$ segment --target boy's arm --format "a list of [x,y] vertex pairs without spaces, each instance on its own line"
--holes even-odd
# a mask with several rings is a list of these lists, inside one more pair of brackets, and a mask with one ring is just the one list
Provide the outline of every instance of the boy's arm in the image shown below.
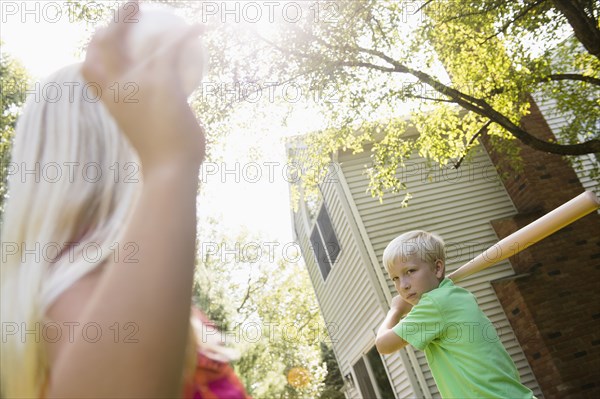
[[382,354],[389,354],[401,349],[409,343],[403,339],[392,330],[399,322],[401,318],[407,314],[411,309],[412,305],[403,300],[400,296],[395,296],[391,302],[390,309],[377,333],[376,342],[377,351]]

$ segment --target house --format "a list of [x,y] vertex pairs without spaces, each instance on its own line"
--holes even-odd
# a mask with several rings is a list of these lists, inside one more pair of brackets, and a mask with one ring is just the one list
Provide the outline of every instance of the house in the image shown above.
[[[340,370],[346,382],[344,390],[347,398],[440,398],[423,353],[410,346],[392,355],[380,356],[375,347],[375,335],[389,308],[389,303],[395,291],[381,262],[384,248],[394,237],[409,230],[423,229],[440,233],[448,245],[447,275],[499,240],[584,191],[581,181],[571,166],[560,157],[522,147],[523,172],[499,176],[495,166],[503,163],[501,157],[488,150],[489,145],[483,139],[471,159],[457,170],[428,167],[424,159],[414,156],[399,173],[413,195],[408,207],[401,207],[403,195],[388,194],[381,203],[367,193],[368,179],[364,172],[371,162],[369,150],[356,154],[338,151],[326,180],[320,185],[321,198],[318,202],[302,201],[292,215],[295,238],[300,246],[323,315],[327,325]],[[496,327],[501,341],[516,364],[523,383],[532,389],[537,397],[598,397],[600,387],[600,216],[594,212],[517,255],[458,283],[475,295],[480,306]],[[532,114],[523,119],[523,125],[541,138],[552,138],[552,130],[532,100]],[[587,189],[599,190],[595,182],[583,179]],[[293,152],[297,145],[290,142],[288,149]],[[588,156],[590,162],[599,162]]]

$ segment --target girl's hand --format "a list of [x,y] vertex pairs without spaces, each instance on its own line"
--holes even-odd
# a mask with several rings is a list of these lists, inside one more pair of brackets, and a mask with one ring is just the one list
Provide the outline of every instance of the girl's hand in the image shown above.
[[138,153],[145,174],[158,166],[175,163],[198,166],[202,162],[205,152],[205,141],[204,132],[189,106],[178,73],[178,64],[183,46],[188,40],[195,40],[201,31],[199,26],[188,27],[172,32],[172,46],[158,49],[149,59],[131,59],[130,52],[127,48],[127,36],[139,18],[139,4],[135,1],[126,3],[119,10],[116,21],[95,33],[88,47],[86,57],[82,67],[82,74],[90,84],[90,88],[96,88],[99,96],[122,130]]

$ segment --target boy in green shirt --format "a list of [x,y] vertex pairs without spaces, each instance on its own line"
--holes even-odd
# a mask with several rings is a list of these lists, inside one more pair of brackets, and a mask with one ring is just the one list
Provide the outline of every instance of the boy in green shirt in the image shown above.
[[425,352],[427,360],[441,395],[446,398],[533,398],[533,392],[520,383],[517,369],[501,342],[492,323],[479,308],[475,298],[469,291],[454,285],[450,279],[444,278],[445,268],[445,249],[443,240],[437,235],[423,231],[411,231],[400,236],[390,242],[383,254],[383,261],[399,295],[392,299],[391,308],[377,333],[376,344],[378,351],[384,355],[398,350],[409,344]]

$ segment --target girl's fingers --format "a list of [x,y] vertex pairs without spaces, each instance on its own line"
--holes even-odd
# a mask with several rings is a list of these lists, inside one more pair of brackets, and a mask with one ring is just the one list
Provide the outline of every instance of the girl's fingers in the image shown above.
[[140,8],[137,0],[135,1],[130,1],[121,6],[118,11],[116,17],[116,21],[113,22],[114,26],[114,30],[112,32],[117,38],[123,41],[127,35],[129,31],[135,24],[139,22]]
[[177,34],[170,49],[168,50],[168,54],[171,59],[176,60],[180,58],[175,56],[181,53],[184,47],[189,41],[194,40],[204,32],[204,26],[197,24],[187,27]]
[[126,38],[130,29],[137,23],[139,14],[139,5],[137,1],[128,1],[118,9],[115,16],[115,20],[106,27],[98,29],[95,33],[87,48],[86,59],[82,68],[82,73],[85,79],[97,83],[102,87],[108,84],[122,74],[127,69],[129,62],[128,52],[126,46],[127,41]]
[[178,29],[178,31],[173,33],[171,39],[164,49],[159,55],[155,54],[156,57],[154,65],[157,68],[155,73],[171,81],[169,82],[183,89],[183,83],[187,78],[184,76],[177,76],[177,74],[185,73],[186,70],[189,70],[186,65],[179,65],[187,59],[183,55],[185,51],[195,51],[184,47],[194,40],[199,40],[198,37],[204,30],[203,26],[199,25],[193,25]]
[[151,54],[145,55],[145,59],[132,59],[132,53],[128,45],[127,37],[139,18],[139,4],[135,2],[128,2],[119,9],[117,19],[106,27],[97,31],[89,44],[82,72],[84,77],[87,81],[97,83],[101,90],[116,82],[129,79],[139,83],[148,79],[165,86],[173,88],[181,85],[182,77],[176,75],[186,68],[180,65],[185,47],[204,32],[204,26],[198,24],[179,28],[169,33],[170,39]]
[[84,78],[89,82],[100,83],[106,79],[104,67],[104,62],[102,54],[102,44],[105,40],[107,28],[99,28],[94,34],[86,50],[86,56],[81,71]]

